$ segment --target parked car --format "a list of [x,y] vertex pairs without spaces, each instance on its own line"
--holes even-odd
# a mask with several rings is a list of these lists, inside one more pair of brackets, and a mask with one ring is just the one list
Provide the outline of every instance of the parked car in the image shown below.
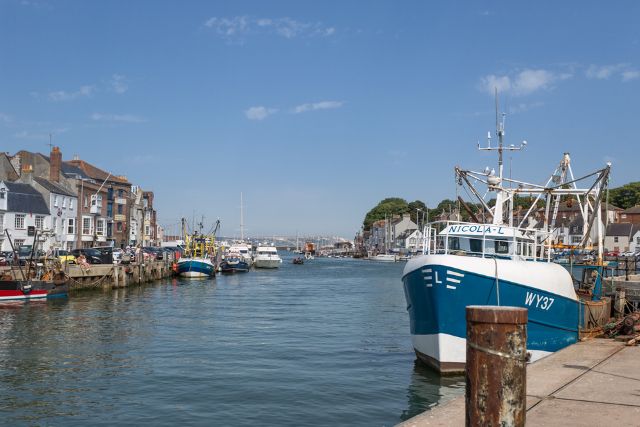
[[53,249],[52,254],[51,256],[59,259],[61,263],[66,263],[75,264],[76,262],[75,256],[70,252],[66,250],[62,249]]
[[85,257],[86,261],[90,264],[102,264],[102,254],[97,250],[93,248],[82,248],[80,249],[75,249],[71,252],[75,257],[76,259],[82,255]]
[[114,248],[110,246],[102,246],[100,247],[93,247],[92,249],[96,250],[100,253],[101,263],[104,264],[113,264],[113,250]]
[[604,256],[609,257],[616,257],[620,255],[618,251],[608,251],[604,253]]

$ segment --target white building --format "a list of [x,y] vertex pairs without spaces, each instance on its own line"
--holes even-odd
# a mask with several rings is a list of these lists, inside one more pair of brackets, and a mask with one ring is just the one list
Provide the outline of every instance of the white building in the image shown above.
[[47,203],[51,217],[51,232],[50,243],[52,247],[69,250],[73,250],[77,234],[77,211],[78,201],[77,196],[70,191],[59,184],[40,177],[34,177],[33,187],[41,193]]
[[51,246],[44,237],[51,226],[51,215],[41,194],[29,184],[0,181],[0,251],[11,251],[11,245],[4,230],[7,230],[15,248],[24,245],[34,245],[34,236],[28,236],[30,227],[37,231],[38,237],[35,247],[47,251]]

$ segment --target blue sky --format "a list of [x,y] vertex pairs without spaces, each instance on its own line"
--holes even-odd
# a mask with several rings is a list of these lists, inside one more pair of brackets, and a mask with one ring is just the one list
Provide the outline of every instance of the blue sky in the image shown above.
[[92,1],[0,0],[0,149],[12,153],[21,149],[48,152],[49,132],[67,160],[75,155],[154,191],[161,224],[176,224],[181,216],[204,215],[208,221],[221,217],[224,235],[239,235],[240,192],[244,197],[247,234],[328,234],[353,237],[367,211],[383,198],[395,196],[435,204],[445,197],[455,198],[454,165],[478,170],[496,162],[489,154],[476,152],[475,144],[494,128],[493,86],[499,87],[501,107],[507,114],[507,143],[530,142],[525,152],[513,154],[514,177],[543,183],[566,151],[571,152],[576,176],[613,162],[612,186],[639,179],[640,107],[640,2],[595,2],[257,1]]

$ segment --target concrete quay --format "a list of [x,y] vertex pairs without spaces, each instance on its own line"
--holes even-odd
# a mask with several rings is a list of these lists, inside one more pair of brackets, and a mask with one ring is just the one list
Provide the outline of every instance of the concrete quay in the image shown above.
[[[640,372],[638,365],[640,358],[640,346],[627,346],[622,342],[605,339],[594,339],[572,345],[532,364],[527,367],[527,400],[526,425],[531,426],[588,426],[638,425],[640,421]],[[425,412],[398,425],[402,427],[461,426],[465,425],[465,397],[461,396],[447,403]]]

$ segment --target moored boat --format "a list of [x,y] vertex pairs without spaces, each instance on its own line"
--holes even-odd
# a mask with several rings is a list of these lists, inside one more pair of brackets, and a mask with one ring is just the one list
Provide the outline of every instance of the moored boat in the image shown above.
[[[192,234],[186,234],[186,223],[183,218],[183,229],[185,244],[185,250],[183,254],[176,263],[175,270],[179,276],[190,278],[215,278],[216,269],[214,262],[216,256],[215,237],[215,233],[208,235],[196,232]],[[219,222],[217,222],[215,231],[218,229]]]
[[378,254],[374,256],[370,258],[370,259],[374,261],[385,262],[397,262],[398,260],[398,256],[394,254]]
[[[573,179],[568,152],[545,185],[530,184],[503,177],[503,150],[519,150],[525,147],[503,146],[504,122],[497,130],[499,146],[481,149],[499,151],[499,175],[493,171],[475,172],[456,168],[456,177],[459,185],[465,185],[479,199],[482,212],[470,215],[475,222],[439,221],[430,223],[422,230],[425,241],[423,255],[409,260],[403,271],[403,282],[409,315],[413,346],[419,359],[441,372],[459,372],[463,370],[466,357],[466,332],[465,307],[471,305],[490,305],[523,307],[528,309],[527,348],[535,360],[576,342],[583,333],[588,333],[608,320],[606,300],[601,296],[602,258],[603,239],[600,220],[602,195],[608,184],[610,165],[578,180]],[[597,229],[598,262],[584,277],[583,286],[576,291],[572,277],[566,269],[551,261],[553,225],[560,197],[575,197],[581,203],[585,224],[582,245],[593,244],[590,230]],[[514,208],[514,199],[519,195],[529,195],[532,203],[524,215]],[[495,193],[495,203],[491,208],[480,194]],[[472,182],[488,187],[485,192],[475,188]],[[581,190],[576,183],[590,181]],[[546,209],[540,209],[538,203],[546,200]],[[485,223],[481,218],[490,218]]]
[[250,266],[247,262],[243,260],[241,256],[237,254],[232,253],[227,255],[220,265],[220,270],[222,273],[229,274],[243,272],[249,272]]
[[272,246],[265,246],[259,245],[256,250],[256,254],[254,258],[253,264],[255,268],[278,268],[282,262],[282,260],[278,254],[276,247]]
[[34,280],[30,281],[26,280],[0,280],[0,302],[11,301],[24,301],[43,300],[63,297],[67,297],[68,293],[68,285],[63,281],[52,281]]

